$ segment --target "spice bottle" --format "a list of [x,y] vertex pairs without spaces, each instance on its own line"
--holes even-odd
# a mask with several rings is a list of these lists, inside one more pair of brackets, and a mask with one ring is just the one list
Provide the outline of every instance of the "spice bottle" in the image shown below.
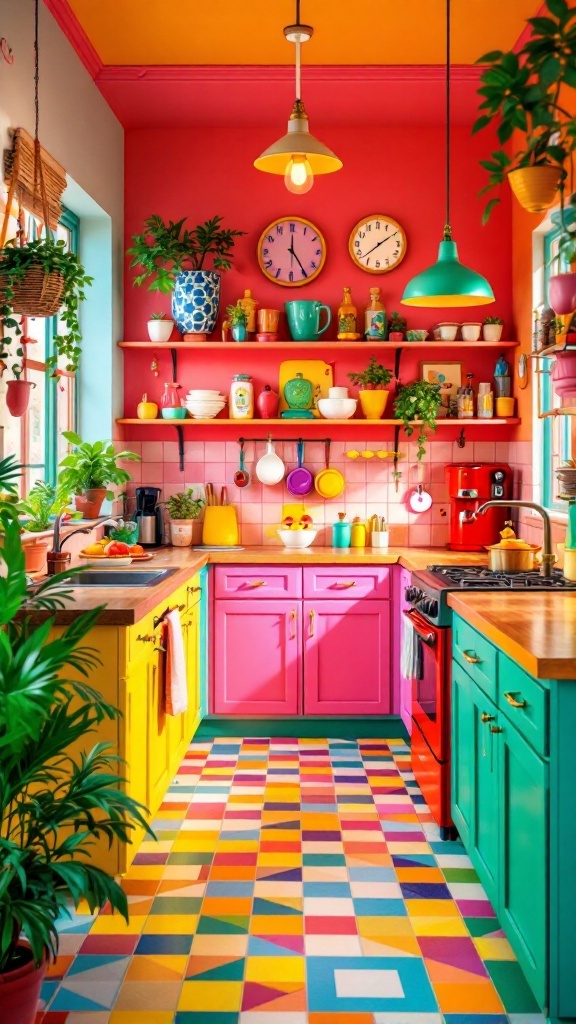
[[489,382],[481,382],[478,387],[477,408],[478,419],[488,419],[493,417],[494,402],[493,399],[493,393]]
[[251,376],[246,374],[236,374],[233,379],[230,389],[229,404],[229,415],[231,419],[252,419],[254,414],[254,393]]
[[366,527],[365,523],[361,521],[360,517],[355,517],[352,522],[351,531],[351,542],[350,540],[351,547],[362,548],[366,546]]
[[370,289],[370,303],[365,312],[365,338],[374,338],[384,340],[386,337],[387,321],[385,308],[380,299],[380,287],[374,287]]
[[338,513],[338,522],[333,523],[332,528],[332,546],[336,548],[346,548],[350,547],[351,539],[351,524],[345,521],[346,513]]
[[471,382],[473,376],[470,372],[467,376],[467,384],[460,389],[458,395],[458,419],[474,418],[474,393]]
[[256,311],[259,304],[252,296],[251,289],[245,289],[243,298],[239,299],[237,304],[242,307],[247,318],[246,329],[248,333],[254,333],[256,330]]
[[348,287],[344,287],[344,293],[342,303],[338,310],[338,339],[356,337],[357,308],[353,305],[351,295],[351,289]]

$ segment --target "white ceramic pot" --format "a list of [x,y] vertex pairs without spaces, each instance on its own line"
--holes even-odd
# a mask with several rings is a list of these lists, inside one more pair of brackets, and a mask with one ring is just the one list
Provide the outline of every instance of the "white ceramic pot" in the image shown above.
[[459,326],[458,323],[440,323],[438,327],[441,341],[455,341]]
[[483,324],[483,339],[488,342],[498,342],[500,341],[503,329],[503,325],[499,324]]
[[349,391],[348,387],[335,386],[328,389],[328,395],[329,399],[348,399],[349,395]]
[[462,340],[474,342],[479,339],[482,327],[482,323],[463,323],[461,326],[461,332]]
[[193,528],[193,524],[194,520],[170,520],[170,530],[171,542],[173,546],[183,547],[190,546],[192,542]]
[[173,331],[174,325],[174,321],[170,319],[163,319],[161,320],[151,320],[147,322],[147,326],[149,338],[152,342],[159,343],[165,343],[169,341]]

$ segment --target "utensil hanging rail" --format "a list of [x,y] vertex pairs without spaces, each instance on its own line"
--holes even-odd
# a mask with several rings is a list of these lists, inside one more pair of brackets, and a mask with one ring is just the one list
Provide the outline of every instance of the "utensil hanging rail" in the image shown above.
[[[270,441],[277,443],[289,442],[290,443],[298,443],[304,440],[302,437],[289,438],[281,437],[276,438],[269,434],[266,438],[253,437],[247,438],[239,437],[237,443],[240,445],[250,442],[263,443]],[[321,443],[332,443],[330,438],[316,438],[315,436],[314,441]]]

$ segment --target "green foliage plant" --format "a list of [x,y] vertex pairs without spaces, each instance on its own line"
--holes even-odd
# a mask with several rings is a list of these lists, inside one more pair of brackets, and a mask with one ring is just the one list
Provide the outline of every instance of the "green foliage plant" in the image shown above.
[[230,305],[226,307],[226,318],[232,327],[237,326],[246,327],[248,321],[248,317],[243,307],[238,302],[234,305]]
[[503,325],[504,323],[503,319],[502,319],[497,316],[487,316],[483,321],[483,325]]
[[57,515],[69,509],[71,496],[69,491],[60,486],[58,487],[44,481],[37,481],[29,492],[27,498],[19,502],[17,509],[19,514],[26,517],[23,528],[30,532],[42,532],[50,529],[52,522],[52,516]]
[[190,230],[184,227],[186,217],[177,222],[170,221],[166,223],[159,215],[153,215],[144,222],[144,232],[132,236],[133,245],[127,250],[127,255],[132,256],[130,267],[141,267],[143,271],[134,278],[134,284],[140,286],[147,282],[149,291],[158,291],[165,294],[171,293],[177,276],[183,269],[202,270],[207,259],[211,257],[214,270],[229,270],[232,265],[232,254],[236,238],[247,232],[221,228],[222,217],[216,216]]
[[[480,114],[473,127],[474,134],[497,120],[496,132],[501,147],[492,152],[490,159],[480,160],[481,165],[488,173],[490,179],[480,195],[500,185],[510,172],[521,168],[548,166],[557,167],[560,188],[567,178],[566,163],[576,147],[576,121],[566,107],[566,88],[576,89],[576,9],[565,0],[547,0],[547,10],[544,15],[528,19],[532,34],[519,52],[495,50],[483,55],[476,63],[486,65],[482,73],[479,94],[483,100],[479,108]],[[516,131],[523,136],[521,148],[510,155],[508,146]],[[494,207],[500,201],[498,197],[489,200],[482,221],[487,221]]]
[[437,415],[442,400],[439,386],[423,380],[417,380],[400,388],[394,403],[395,417],[402,420],[407,437],[414,433],[414,420],[421,420],[417,440],[418,444],[417,459],[421,460],[426,452],[425,443],[427,439],[427,429],[435,432]]
[[163,312],[153,312],[152,314],[151,312],[149,319],[152,321],[160,321],[166,319],[167,319],[166,314]]
[[[58,484],[69,493],[80,494],[87,490],[107,487],[111,484],[119,485],[131,480],[131,475],[117,465],[121,461],[139,461],[141,456],[129,451],[116,452],[112,442],[98,441],[92,444],[83,441],[76,432],[66,431],[62,434],[74,447],[73,451],[62,460],[59,465]],[[115,496],[113,491],[107,490],[106,498],[111,501]]]
[[[78,255],[66,249],[64,239],[56,240],[50,237],[30,241],[22,248],[15,239],[10,239],[0,253],[0,335],[5,334],[0,341],[0,358],[5,358],[9,353],[8,349],[13,340],[22,334],[19,315],[14,314],[12,307],[14,296],[14,285],[23,280],[28,270],[39,265],[47,272],[57,272],[63,277],[63,287],[60,310],[58,314],[58,329],[54,339],[56,354],[47,360],[47,368],[55,369],[59,356],[66,360],[66,370],[73,371],[77,370],[81,353],[81,335],[78,317],[79,304],[86,298],[86,288],[92,284],[93,278],[87,275]],[[22,357],[24,352],[21,344],[17,349],[17,356]]]
[[372,356],[366,369],[359,373],[352,372],[347,374],[352,383],[364,390],[371,390],[382,389],[391,381],[392,377],[391,371],[378,362],[375,356]]
[[407,328],[407,319],[397,312],[392,312],[389,319],[388,326],[388,332],[399,332],[404,334]]
[[193,491],[190,487],[187,491],[174,494],[164,502],[171,520],[190,520],[198,518],[205,503],[203,499],[195,499],[193,495]]

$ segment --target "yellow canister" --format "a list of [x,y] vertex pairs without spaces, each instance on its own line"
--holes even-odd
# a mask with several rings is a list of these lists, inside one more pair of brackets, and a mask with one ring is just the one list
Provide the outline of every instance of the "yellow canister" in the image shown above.
[[359,517],[354,517],[351,528],[351,547],[356,547],[358,548],[366,546],[366,527],[365,523],[361,521]]
[[202,537],[202,545],[215,546],[236,546],[239,541],[239,535],[236,511],[233,505],[223,505],[219,506],[207,506],[204,510],[204,519]]

